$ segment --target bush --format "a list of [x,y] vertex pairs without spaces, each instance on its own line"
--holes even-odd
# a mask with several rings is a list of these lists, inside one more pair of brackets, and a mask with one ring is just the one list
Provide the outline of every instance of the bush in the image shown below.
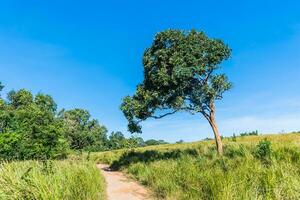
[[20,135],[19,135],[15,133],[1,133],[0,136],[0,158],[5,159],[15,159],[19,158],[20,142]]
[[270,160],[271,158],[271,153],[272,151],[271,146],[271,142],[269,140],[265,139],[261,141],[260,141],[258,145],[257,144],[256,148],[254,152],[254,156],[259,159],[264,160]]

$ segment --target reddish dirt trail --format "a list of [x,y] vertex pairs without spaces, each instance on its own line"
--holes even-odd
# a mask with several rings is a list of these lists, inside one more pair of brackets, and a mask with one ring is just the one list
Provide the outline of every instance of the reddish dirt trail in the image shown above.
[[108,166],[108,165],[101,164],[97,164],[97,166],[101,171],[105,179],[106,183],[107,199],[110,200],[151,200],[147,190],[142,186],[136,182],[127,178],[122,172],[115,171],[111,171]]

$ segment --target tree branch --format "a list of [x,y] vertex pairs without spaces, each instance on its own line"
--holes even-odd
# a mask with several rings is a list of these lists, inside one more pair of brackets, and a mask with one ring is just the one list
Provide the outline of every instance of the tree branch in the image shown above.
[[213,71],[213,69],[211,69],[208,73],[204,80],[202,81],[202,85],[204,85],[208,80],[208,79],[212,73]]
[[175,111],[171,112],[158,116],[150,116],[150,118],[159,119],[163,118],[164,117],[175,113],[179,111],[180,110],[173,110]]

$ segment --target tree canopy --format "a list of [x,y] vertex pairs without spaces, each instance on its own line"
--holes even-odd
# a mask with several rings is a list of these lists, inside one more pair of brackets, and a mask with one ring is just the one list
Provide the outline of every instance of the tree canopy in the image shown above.
[[[18,159],[44,159],[56,157],[65,157],[67,152],[68,144],[63,135],[63,129],[59,120],[55,117],[54,113],[56,110],[56,106],[53,100],[50,96],[41,94],[34,96],[28,90],[22,89],[18,91],[12,91],[8,93],[8,101],[4,101],[0,111],[0,156],[11,159],[15,158]],[[48,103],[52,103],[50,110]],[[43,99],[48,101],[40,101]]]
[[66,110],[68,111],[62,110],[59,114],[59,118],[63,120],[64,124],[64,132],[70,143],[70,147],[73,149],[77,149],[102,150],[106,149],[107,128],[104,126],[99,124],[98,120],[92,119],[90,113],[86,110],[76,108],[78,109]]
[[132,96],[126,96],[121,106],[121,109],[128,121],[128,129],[132,132],[141,132],[141,127],[139,123],[149,118],[159,119],[180,111],[185,111],[193,114],[200,113],[207,119],[214,129],[216,125],[213,114],[215,110],[214,102],[223,98],[223,93],[231,88],[231,84],[224,73],[216,73],[222,62],[230,57],[231,51],[229,47],[221,40],[208,38],[205,33],[194,30],[188,32],[179,30],[169,30],[158,33],[155,37],[151,46],[145,50],[143,57],[144,75],[144,81],[137,86],[136,93]]

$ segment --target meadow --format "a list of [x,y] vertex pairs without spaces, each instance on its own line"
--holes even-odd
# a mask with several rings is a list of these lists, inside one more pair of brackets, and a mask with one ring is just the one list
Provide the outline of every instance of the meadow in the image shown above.
[[73,154],[64,160],[33,161],[35,160],[22,161],[2,162],[0,166],[0,199],[10,200],[17,199],[27,200],[38,199],[46,200],[75,199],[101,200],[106,198],[105,189],[105,182],[100,172],[96,167],[95,163],[107,163],[111,165],[112,169],[124,171],[130,176],[149,188],[154,198],[176,200],[187,199],[244,199],[300,199],[300,133],[291,133],[289,134],[281,134],[237,137],[233,138],[224,138],[224,157],[219,157],[216,151],[214,141],[210,140],[188,143],[159,145],[136,148],[93,153]]
[[155,197],[159,199],[233,199],[300,199],[300,133],[292,133],[290,134],[283,134],[252,136],[248,136],[224,139],[225,149],[223,157],[219,157],[215,149],[214,141],[205,141],[189,143],[160,145],[141,148],[94,153],[90,155],[91,160],[100,163],[109,163],[113,169],[122,170],[151,189]]
[[105,199],[104,184],[103,178],[93,162],[83,160],[67,159],[69,160],[57,161],[18,161],[7,163],[5,162],[0,164],[0,199],[7,200],[14,200],[18,199],[23,200],[72,200],[76,199],[89,200],[97,200]]

